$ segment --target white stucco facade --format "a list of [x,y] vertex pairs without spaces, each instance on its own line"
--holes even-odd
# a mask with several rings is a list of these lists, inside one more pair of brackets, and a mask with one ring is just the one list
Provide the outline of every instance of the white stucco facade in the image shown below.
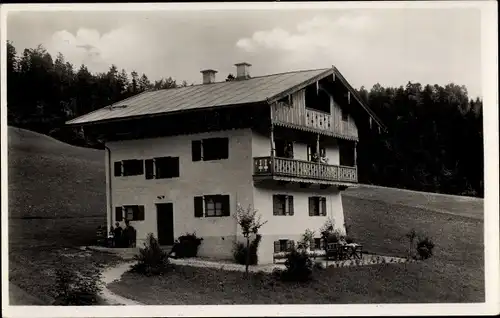
[[[115,223],[114,209],[118,206],[131,205],[144,205],[145,216],[143,221],[132,221],[131,223],[137,231],[137,245],[141,246],[148,233],[153,233],[156,237],[158,232],[156,204],[173,203],[173,229],[175,238],[186,233],[195,232],[203,241],[198,255],[228,259],[232,258],[233,245],[240,232],[235,217],[237,203],[245,207],[252,205],[267,222],[261,229],[262,239],[259,249],[259,263],[272,263],[275,240],[283,239],[299,240],[306,229],[315,230],[318,238],[320,228],[329,218],[333,219],[337,228],[344,230],[344,217],[340,192],[335,186],[327,189],[311,188],[300,188],[297,184],[268,186],[258,186],[253,183],[253,158],[270,154],[270,138],[247,129],[136,140],[110,142],[106,144],[111,154],[111,167],[108,163],[108,152],[106,152],[106,168],[112,170],[114,162],[123,160],[136,159],[144,160],[156,157],[170,156],[179,157],[179,177],[167,179],[155,179],[147,180],[144,175],[132,176],[114,176],[113,171],[106,177],[108,202],[107,217],[109,229],[109,222]],[[229,141],[229,154],[228,159],[208,161],[193,161],[191,141],[213,137],[227,137]],[[194,217],[194,197],[198,196],[224,194],[230,196],[230,216],[218,217]],[[273,215],[273,194],[293,195],[294,199],[294,215],[283,216]],[[326,198],[327,216],[308,216],[308,200],[309,196],[321,196]],[[336,145],[326,146],[326,154],[330,164],[339,164],[339,150]],[[303,160],[307,159],[307,145],[297,142],[294,146],[294,158]]]

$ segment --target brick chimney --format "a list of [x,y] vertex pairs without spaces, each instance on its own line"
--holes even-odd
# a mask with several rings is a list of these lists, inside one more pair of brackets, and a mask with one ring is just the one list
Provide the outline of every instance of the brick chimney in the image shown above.
[[241,63],[239,63],[235,64],[236,68],[237,68],[236,73],[236,80],[240,80],[249,79],[250,77],[249,68],[250,70],[251,64],[244,62]]
[[215,81],[215,75],[217,72],[216,70],[208,69],[206,70],[202,70],[201,72],[203,75],[203,84],[207,84],[214,83]]

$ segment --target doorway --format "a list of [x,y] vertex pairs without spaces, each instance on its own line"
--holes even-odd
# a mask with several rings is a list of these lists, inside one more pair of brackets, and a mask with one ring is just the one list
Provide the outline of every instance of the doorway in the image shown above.
[[174,228],[173,207],[173,203],[163,203],[161,204],[156,204],[157,210],[157,219],[158,237],[158,241],[160,245],[174,245]]

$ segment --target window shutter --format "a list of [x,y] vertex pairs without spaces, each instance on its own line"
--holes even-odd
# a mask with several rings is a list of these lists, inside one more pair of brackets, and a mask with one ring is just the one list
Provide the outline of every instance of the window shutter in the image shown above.
[[277,195],[273,195],[273,215],[278,215],[278,211],[277,207],[280,203],[279,196]]
[[287,241],[289,242],[289,246],[290,246],[289,250],[296,248],[295,247],[295,242],[296,241],[292,240]]
[[230,214],[230,196],[228,195],[223,195],[221,199],[222,199],[222,210],[223,208],[222,215],[225,216],[229,216]]
[[280,248],[281,246],[279,241],[274,241],[274,253],[278,253],[280,252]]
[[327,215],[326,210],[326,199],[327,198],[323,197],[321,199],[321,211],[320,215],[325,216]]
[[220,157],[222,159],[227,159],[229,156],[229,139],[227,138],[221,138],[220,141],[221,147],[220,152],[221,150]]
[[309,197],[309,216],[313,216],[314,214],[315,197]]
[[171,177],[179,177],[180,175],[180,168],[179,157],[175,157],[171,158],[171,163],[170,161],[171,169]]
[[120,161],[116,162],[114,162],[114,176],[121,176],[122,174],[122,162]]
[[197,217],[203,217],[203,197],[201,196],[196,196],[198,197],[194,197],[194,216]]
[[202,158],[202,145],[201,140],[193,140],[192,143],[192,161],[200,161]]
[[155,176],[154,171],[154,159],[149,159],[145,160],[145,178],[148,179],[154,179]]
[[121,206],[119,207],[115,207],[115,221],[118,222],[122,221],[123,219],[123,215],[122,208]]
[[288,201],[288,210],[289,208],[288,213],[290,215],[294,215],[294,205],[293,196],[289,196],[287,197]]
[[140,205],[139,207],[138,205],[138,211],[137,215],[138,214],[136,219],[139,220],[145,220],[145,210],[144,206]]

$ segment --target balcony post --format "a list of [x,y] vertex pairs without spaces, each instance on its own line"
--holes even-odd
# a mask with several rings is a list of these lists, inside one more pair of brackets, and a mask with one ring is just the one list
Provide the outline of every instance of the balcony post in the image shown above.
[[274,174],[274,163],[275,151],[274,132],[274,125],[275,124],[271,123],[270,130],[270,149],[271,147],[270,156],[271,156],[270,169],[271,174]]
[[354,166],[357,166],[357,143],[358,142],[354,141]]
[[318,164],[320,161],[320,148],[319,144],[320,136],[318,132],[316,140],[316,153],[318,160]]

